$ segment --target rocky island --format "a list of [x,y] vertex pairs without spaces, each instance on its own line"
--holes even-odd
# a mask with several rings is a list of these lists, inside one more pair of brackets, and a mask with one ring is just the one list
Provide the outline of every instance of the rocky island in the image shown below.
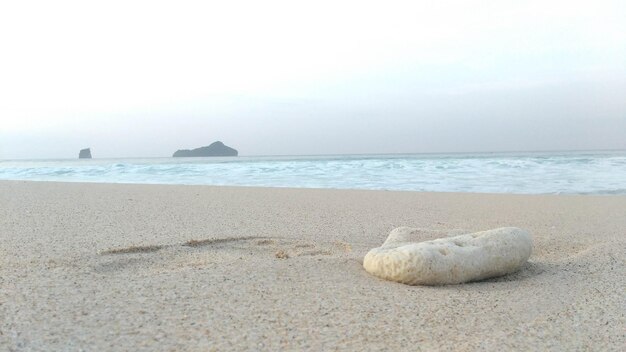
[[80,150],[79,155],[79,159],[91,159],[92,157],[91,153],[90,148],[87,148]]
[[220,141],[216,141],[208,146],[206,146],[190,150],[187,149],[183,150],[179,150],[174,153],[172,157],[208,157],[231,156],[238,156],[238,151],[232,148],[225,145]]

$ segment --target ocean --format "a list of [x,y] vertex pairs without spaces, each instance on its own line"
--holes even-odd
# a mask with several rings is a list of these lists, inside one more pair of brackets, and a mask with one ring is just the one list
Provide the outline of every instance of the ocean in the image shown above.
[[128,158],[108,159],[0,160],[0,180],[26,180],[49,181],[160,184],[213,185],[314,188],[388,190],[448,192],[512,193],[517,194],[626,194],[626,151],[592,151],[588,152],[541,152],[507,153],[359,155],[305,156],[254,156],[229,158]]

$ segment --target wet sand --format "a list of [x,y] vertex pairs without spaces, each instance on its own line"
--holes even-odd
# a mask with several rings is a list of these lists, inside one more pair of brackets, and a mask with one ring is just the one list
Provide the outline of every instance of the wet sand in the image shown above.
[[[542,196],[189,186],[96,184],[0,181],[0,350],[82,350],[91,351],[114,350],[416,350],[584,350],[621,351],[626,350],[626,196]],[[393,228],[401,226],[428,228],[424,240],[455,229],[480,230],[512,225],[528,230],[534,238],[534,251],[527,266],[515,274],[480,282],[440,287],[413,287],[378,279],[365,273],[360,261],[370,248],[379,246]]]

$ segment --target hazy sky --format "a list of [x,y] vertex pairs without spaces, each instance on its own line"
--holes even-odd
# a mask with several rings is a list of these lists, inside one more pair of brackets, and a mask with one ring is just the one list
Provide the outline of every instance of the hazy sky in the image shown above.
[[79,148],[91,147],[94,157],[139,156],[170,156],[176,149],[198,147],[219,140],[240,150],[241,155],[365,153],[578,149],[626,149],[626,1],[527,0],[461,1],[214,1],[81,1],[10,1],[0,3],[0,159],[77,157]]

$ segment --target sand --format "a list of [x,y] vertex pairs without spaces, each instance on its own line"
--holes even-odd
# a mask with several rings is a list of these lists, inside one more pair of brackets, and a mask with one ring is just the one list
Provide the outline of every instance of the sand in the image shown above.
[[[225,350],[538,350],[622,351],[626,349],[626,196],[541,196],[188,186],[92,184],[2,181],[0,185],[0,350],[69,350],[73,351],[134,350],[192,351]],[[365,273],[361,261],[367,250],[381,245],[391,229],[401,226],[421,227],[443,232],[455,229],[481,230],[513,225],[528,230],[533,235],[534,249],[529,262],[517,273],[481,282],[437,287],[410,286],[382,280]]]

